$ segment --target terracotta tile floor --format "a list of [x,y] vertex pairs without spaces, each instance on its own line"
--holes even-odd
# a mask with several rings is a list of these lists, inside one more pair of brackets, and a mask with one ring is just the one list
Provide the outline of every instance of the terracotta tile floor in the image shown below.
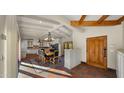
[[83,63],[79,65],[71,70],[74,74],[80,78],[116,78],[116,71],[114,70],[108,69],[106,70],[102,69],[92,66],[90,66],[86,64]]
[[[44,78],[42,77],[48,78],[52,78],[50,77],[55,78],[64,78],[62,77],[70,78],[116,78],[116,71],[114,70],[109,70],[111,69],[106,70],[91,66],[87,65],[88,64],[81,63],[81,64],[74,68],[70,70],[66,68],[65,68],[62,66],[57,67],[53,68],[50,69],[56,69],[54,70],[46,70],[40,69],[39,72],[40,70],[44,72],[43,73],[37,74],[34,73],[36,72],[31,72],[32,69],[34,68],[30,68],[30,71],[29,71],[29,67],[27,71],[29,72],[23,71],[26,69],[23,69],[22,72],[20,68],[20,73],[22,73],[30,76],[36,78],[40,78],[40,77]],[[62,73],[61,74],[56,72],[52,72],[54,71],[58,71],[57,70],[65,71],[63,72],[66,73],[71,74],[71,77],[69,76],[67,76]],[[41,66],[41,65],[42,64],[38,65]],[[20,77],[23,78],[23,77],[24,76]]]

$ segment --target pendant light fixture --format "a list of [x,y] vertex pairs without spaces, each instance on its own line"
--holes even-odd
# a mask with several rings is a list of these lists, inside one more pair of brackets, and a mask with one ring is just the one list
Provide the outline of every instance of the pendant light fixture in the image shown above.
[[48,32],[48,38],[47,42],[52,42],[52,37],[50,32]]

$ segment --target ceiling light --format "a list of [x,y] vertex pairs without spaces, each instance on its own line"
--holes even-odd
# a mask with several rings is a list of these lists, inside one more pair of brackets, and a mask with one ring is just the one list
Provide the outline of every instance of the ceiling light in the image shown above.
[[52,33],[48,32],[48,37],[43,40],[46,40],[47,42],[51,42],[56,39],[52,38],[51,34]]
[[47,38],[43,39],[47,41],[49,39]]
[[39,22],[42,23],[42,21]]
[[[47,38],[43,39],[46,41],[49,39]],[[51,37],[52,41],[56,39],[52,38]]]

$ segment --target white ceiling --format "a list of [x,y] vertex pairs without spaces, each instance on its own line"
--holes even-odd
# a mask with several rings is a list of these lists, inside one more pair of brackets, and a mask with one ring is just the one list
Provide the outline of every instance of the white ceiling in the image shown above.
[[113,16],[109,16],[106,20],[116,20],[120,18],[121,17],[123,16],[121,15],[111,15]]
[[67,19],[72,20],[79,20],[81,17],[81,15],[64,15]]
[[98,20],[101,16],[102,15],[92,15],[90,16],[86,16],[85,21],[94,21]]
[[[73,27],[70,26],[69,22],[72,20],[79,20],[81,17],[81,15],[20,15],[18,16],[17,17],[17,21],[19,26],[19,30],[21,33],[21,35],[22,39],[26,39],[39,38],[37,39],[41,38],[43,39],[47,37],[48,32],[51,32],[53,37],[56,38],[68,38],[72,36]],[[87,17],[86,15],[85,21],[94,21],[99,19],[102,15],[88,15]],[[120,15],[111,15],[113,16],[109,16],[106,20],[116,20],[122,16]],[[66,20],[68,21],[65,21]]]
[[43,16],[39,15],[40,16],[34,15],[19,15],[21,16],[17,16],[17,20],[19,25],[19,31],[20,29],[22,39],[29,39],[36,38],[40,39],[39,38],[43,39],[47,37],[48,32],[51,32],[53,37],[56,38],[63,38],[70,37],[72,35],[72,31],[69,27],[64,24],[63,24],[57,20],[53,19],[53,17],[55,17],[56,16]]

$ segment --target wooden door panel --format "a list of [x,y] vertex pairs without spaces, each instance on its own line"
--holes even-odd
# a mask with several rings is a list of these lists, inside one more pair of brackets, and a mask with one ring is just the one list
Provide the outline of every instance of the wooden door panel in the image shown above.
[[87,63],[90,65],[96,66],[102,68],[107,68],[107,58],[105,54],[105,48],[107,51],[107,36],[99,36],[101,37],[96,37],[88,38],[87,41]]

